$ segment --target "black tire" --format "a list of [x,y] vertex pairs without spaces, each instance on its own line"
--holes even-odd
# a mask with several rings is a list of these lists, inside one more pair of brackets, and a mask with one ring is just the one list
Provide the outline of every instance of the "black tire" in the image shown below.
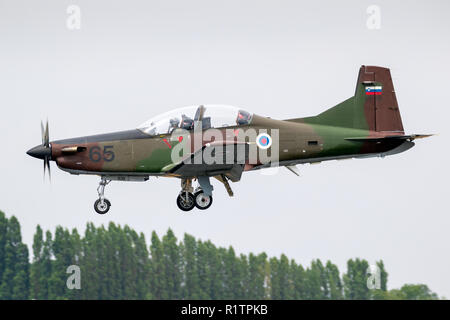
[[109,200],[108,199],[104,199],[104,203],[102,207],[101,200],[99,199],[95,201],[94,206],[95,211],[99,214],[106,214],[109,210],[111,206],[111,204]]
[[[212,205],[213,201],[213,197],[212,196],[206,197],[210,199],[208,199],[206,200],[202,190],[200,190],[194,194],[195,205],[198,209],[202,210],[206,210],[207,209]],[[207,202],[207,204],[206,205],[202,205],[199,203],[204,203],[205,199]]]
[[195,200],[193,194],[188,192],[187,195],[187,200],[186,202],[185,195],[186,197],[186,192],[182,191],[178,196],[176,201],[177,203],[178,208],[183,211],[188,211],[192,210],[195,206]]

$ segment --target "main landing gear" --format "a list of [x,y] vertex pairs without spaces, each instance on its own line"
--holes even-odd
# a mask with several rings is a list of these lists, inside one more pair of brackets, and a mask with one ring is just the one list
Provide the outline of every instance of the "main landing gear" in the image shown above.
[[204,192],[202,187],[200,186],[194,191],[192,184],[192,179],[182,179],[181,183],[182,189],[178,196],[176,201],[179,208],[183,211],[189,211],[196,207],[201,210],[206,210],[212,205],[213,199],[212,195],[208,195]]
[[195,206],[195,202],[193,194],[187,191],[181,191],[177,198],[177,206],[183,211],[188,211],[192,210]]
[[198,191],[194,194],[195,204],[196,207],[201,210],[205,210],[209,208],[212,204],[213,200],[212,195],[210,196],[204,194],[203,190],[199,189],[201,190]]
[[106,185],[110,183],[111,181],[112,180],[108,180],[104,177],[101,177],[101,180],[97,189],[99,199],[95,201],[94,206],[95,211],[99,214],[106,214],[109,210],[111,206],[111,204],[109,200],[104,197],[104,192]]

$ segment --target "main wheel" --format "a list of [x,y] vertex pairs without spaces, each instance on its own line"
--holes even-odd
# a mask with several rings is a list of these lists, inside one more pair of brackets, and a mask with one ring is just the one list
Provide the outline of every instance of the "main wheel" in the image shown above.
[[183,190],[178,196],[176,202],[177,202],[177,206],[183,211],[188,211],[192,210],[195,206],[195,203],[193,194],[189,192],[185,192]]
[[209,208],[212,204],[213,200],[212,196],[208,196],[203,193],[203,191],[199,191],[194,194],[195,201],[195,205],[197,208],[201,210],[205,210]]
[[94,206],[95,211],[99,214],[106,214],[109,210],[111,206],[111,204],[109,200],[104,198],[102,203],[101,199],[99,199],[95,201]]

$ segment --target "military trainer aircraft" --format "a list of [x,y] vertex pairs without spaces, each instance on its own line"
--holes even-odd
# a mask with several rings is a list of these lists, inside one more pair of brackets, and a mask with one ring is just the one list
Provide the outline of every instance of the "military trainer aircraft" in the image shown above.
[[[283,166],[298,175],[297,164],[311,163],[339,159],[376,157],[396,154],[407,150],[414,146],[414,139],[431,136],[417,134],[405,135],[389,68],[373,66],[361,66],[354,96],[315,116],[280,120],[264,117],[233,107],[204,105],[178,109],[153,118],[132,130],[53,141],[49,141],[48,121],[45,127],[41,124],[42,143],[26,152],[31,156],[44,160],[44,176],[47,169],[50,176],[50,160],[54,160],[59,168],[72,174],[92,174],[101,176],[94,208],[97,213],[104,214],[109,211],[111,204],[104,196],[105,186],[112,181],[147,181],[150,176],[175,177],[181,179],[181,189],[175,202],[181,210],[188,211],[196,207],[202,210],[209,208],[213,201],[210,177],[214,177],[223,184],[229,195],[233,196],[229,181],[236,182],[240,180],[243,172],[275,166]],[[193,182],[199,185],[194,189]]]

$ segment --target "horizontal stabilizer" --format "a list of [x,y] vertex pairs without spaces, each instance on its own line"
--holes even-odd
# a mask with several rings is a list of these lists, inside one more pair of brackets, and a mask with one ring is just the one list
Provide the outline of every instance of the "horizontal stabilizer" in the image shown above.
[[380,137],[356,137],[346,138],[344,139],[350,141],[367,142],[375,142],[390,139],[407,140],[412,141],[416,139],[425,138],[432,136],[434,134],[415,134],[411,135],[396,135]]

